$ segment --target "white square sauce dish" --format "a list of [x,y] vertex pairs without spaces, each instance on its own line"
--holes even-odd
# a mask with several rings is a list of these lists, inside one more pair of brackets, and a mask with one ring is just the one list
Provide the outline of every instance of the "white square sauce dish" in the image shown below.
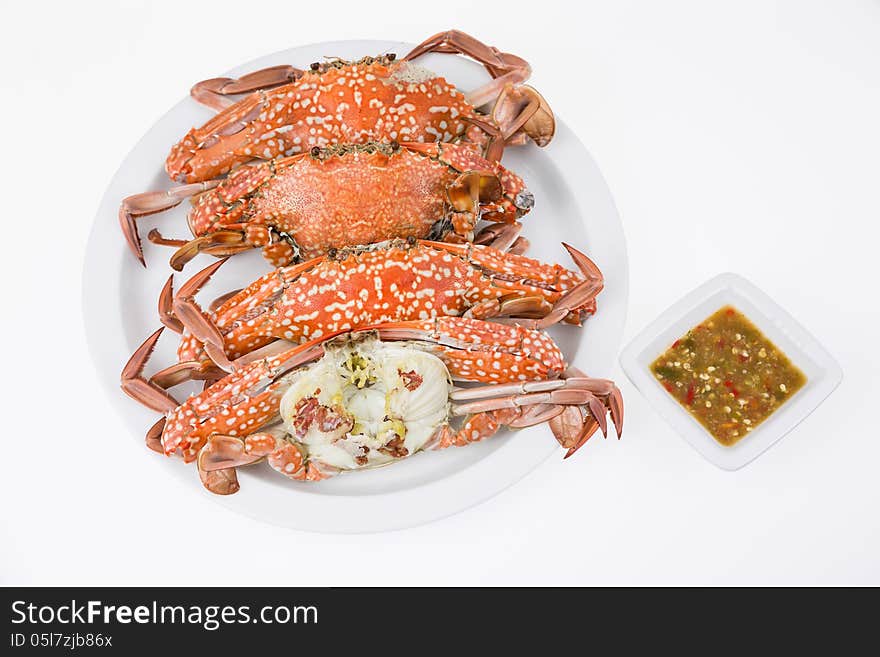
[[[669,308],[639,334],[622,352],[620,362],[627,376],[648,401],[673,428],[705,458],[724,470],[736,470],[746,465],[782,438],[813,411],[841,383],[842,371],[835,359],[800,324],[769,297],[746,279],[731,273],[724,273],[706,282]],[[806,377],[806,383],[742,438],[730,446],[721,443],[664,387],[651,371],[652,363],[682,336],[725,306],[732,306],[754,324]]]

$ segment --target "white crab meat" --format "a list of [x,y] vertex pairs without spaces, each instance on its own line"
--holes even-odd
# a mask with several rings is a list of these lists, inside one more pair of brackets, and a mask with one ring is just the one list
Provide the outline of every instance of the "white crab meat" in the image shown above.
[[341,469],[356,469],[383,465],[421,450],[448,420],[451,380],[446,366],[438,357],[405,343],[384,343],[376,339],[367,339],[332,349],[319,361],[292,374],[280,405],[281,416],[286,430],[294,441],[303,446],[309,458]]
[[400,61],[391,76],[391,80],[402,83],[419,84],[434,79],[438,74],[418,64],[409,61],[405,62]]

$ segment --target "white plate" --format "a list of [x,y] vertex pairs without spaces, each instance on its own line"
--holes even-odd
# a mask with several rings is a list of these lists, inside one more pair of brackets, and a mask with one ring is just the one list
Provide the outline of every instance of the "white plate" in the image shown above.
[[[221,504],[252,517],[297,529],[349,533],[399,529],[453,514],[493,496],[528,473],[559,449],[549,430],[544,426],[501,435],[479,444],[418,455],[390,467],[344,475],[319,483],[290,482],[261,464],[239,470],[241,491],[223,498],[203,491],[193,466],[159,456],[144,448],[144,467],[169,468],[193,484],[193,494],[208,495]],[[103,198],[89,241],[84,272],[84,311],[90,351],[113,406],[119,410],[134,439],[142,442],[145,430],[158,418],[122,394],[118,387],[119,373],[130,353],[157,327],[156,298],[170,271],[167,263],[171,250],[145,242],[146,270],[128,252],[116,220],[119,200],[135,192],[171,186],[162,168],[169,149],[191,126],[203,124],[212,113],[188,98],[177,104],[146,133],[122,164]],[[531,146],[508,150],[503,163],[523,176],[536,198],[536,208],[526,217],[524,234],[532,241],[531,256],[572,266],[560,243],[564,239],[586,251],[603,270],[607,284],[599,299],[599,312],[585,328],[561,327],[553,332],[572,363],[597,376],[608,376],[623,330],[628,292],[628,269],[623,231],[608,188],[588,152],[560,119],[555,140],[546,150]],[[344,41],[303,46],[260,58],[226,74],[234,77],[267,66],[288,63],[302,67],[330,55],[350,59],[387,52],[407,53],[411,44],[382,41]],[[250,281],[268,269],[257,250],[233,257],[203,292],[204,301]],[[468,91],[488,79],[482,67],[461,57],[433,54],[420,61]],[[186,236],[184,206],[141,220],[142,236],[154,225],[167,236]],[[173,362],[175,341],[165,334],[151,362],[153,370]],[[178,284],[214,259],[201,255],[175,278]]]
[[[639,334],[623,351],[619,360],[626,374],[652,405],[702,456],[722,469],[735,470],[743,467],[772,446],[812,412],[840,384],[842,373],[837,361],[799,323],[768,296],[747,280],[735,274],[725,273],[714,278],[694,290],[672,306]],[[808,382],[766,420],[733,446],[724,446],[717,442],[694,417],[666,391],[650,371],[650,364],[675,341],[726,304],[735,307],[745,315],[805,373]]]

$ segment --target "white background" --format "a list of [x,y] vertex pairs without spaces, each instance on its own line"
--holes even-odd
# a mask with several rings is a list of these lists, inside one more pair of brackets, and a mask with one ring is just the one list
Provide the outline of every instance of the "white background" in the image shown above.
[[[880,584],[880,489],[878,251],[880,203],[880,2],[583,2],[431,2],[214,2],[18,3],[4,8],[4,38],[0,40],[3,210],[2,375],[0,582],[10,584]],[[754,281],[807,326],[841,362],[845,381],[827,402],[782,442],[740,473],[721,472],[702,460],[657,417],[617,369],[628,407],[624,440],[593,441],[572,460],[553,459],[492,501],[456,516],[411,530],[376,535],[330,536],[293,532],[238,517],[145,462],[151,455],[127,434],[98,386],[85,346],[80,309],[82,253],[100,196],[118,164],[143,132],[196,81],[266,53],[309,42],[359,37],[415,41],[456,26],[532,62],[535,84],[581,138],[601,166],[623,217],[631,263],[631,299],[625,342],[681,295],[720,271],[733,270]]]

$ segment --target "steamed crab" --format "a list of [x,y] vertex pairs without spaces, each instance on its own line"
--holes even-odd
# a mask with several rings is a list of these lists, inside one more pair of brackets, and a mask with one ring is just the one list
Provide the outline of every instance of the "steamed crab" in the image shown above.
[[[210,180],[249,160],[287,156],[330,144],[381,141],[447,142],[464,139],[486,148],[489,159],[498,160],[503,145],[531,140],[542,146],[550,141],[556,128],[551,110],[539,93],[524,83],[531,73],[527,61],[487,45],[460,31],[452,30],[432,36],[399,60],[391,53],[352,62],[336,59],[314,63],[306,70],[288,66],[275,66],[234,79],[214,78],[194,85],[191,96],[220,113],[200,128],[193,128],[171,151],[166,162],[166,171],[174,181],[190,183]],[[412,62],[427,52],[459,53],[469,56],[484,66],[493,80],[466,95],[444,79]],[[229,97],[246,93],[250,94],[234,103]]]
[[475,224],[481,219],[512,224],[531,209],[535,199],[518,176],[463,144],[374,142],[365,144],[341,144],[262,163],[240,166],[225,178],[130,196],[123,201],[120,213],[124,235],[133,253],[144,263],[135,221],[138,217],[168,209],[196,193],[188,219],[193,240],[168,240],[152,230],[151,241],[177,247],[170,264],[176,271],[201,251],[221,257],[261,246],[265,257],[276,267],[324,254],[330,249],[397,238],[433,238],[452,241],[473,241]]
[[596,297],[604,285],[600,270],[586,255],[565,244],[579,271],[573,271],[504,250],[516,242],[516,231],[507,225],[493,237],[493,246],[399,240],[345,250],[268,273],[245,288],[222,295],[204,313],[194,297],[224,262],[220,261],[202,270],[173,294],[170,277],[160,298],[160,318],[167,327],[184,334],[178,352],[179,363],[160,374],[160,381],[167,383],[189,377],[213,379],[218,376],[217,366],[228,371],[230,361],[278,339],[300,343],[341,331],[384,322],[464,315],[481,319],[510,318],[539,329],[561,321],[576,324],[596,311]]
[[[235,371],[181,404],[141,376],[162,329],[156,332],[135,352],[122,374],[123,386],[130,394],[136,386],[140,392],[133,397],[166,414],[147,434],[148,446],[167,455],[180,453],[187,462],[196,461],[202,482],[212,493],[231,494],[239,489],[235,467],[266,460],[275,471],[294,480],[317,481],[341,472],[383,466],[424,450],[463,445],[488,438],[502,426],[517,428],[547,422],[569,457],[598,429],[607,434],[606,416],[609,412],[619,438],[623,423],[623,400],[612,381],[591,378],[566,365],[556,344],[541,331],[466,318],[442,317],[426,320],[383,324],[351,332],[344,331],[296,346],[277,342],[237,362]],[[453,381],[489,384],[476,387],[453,387]]]

